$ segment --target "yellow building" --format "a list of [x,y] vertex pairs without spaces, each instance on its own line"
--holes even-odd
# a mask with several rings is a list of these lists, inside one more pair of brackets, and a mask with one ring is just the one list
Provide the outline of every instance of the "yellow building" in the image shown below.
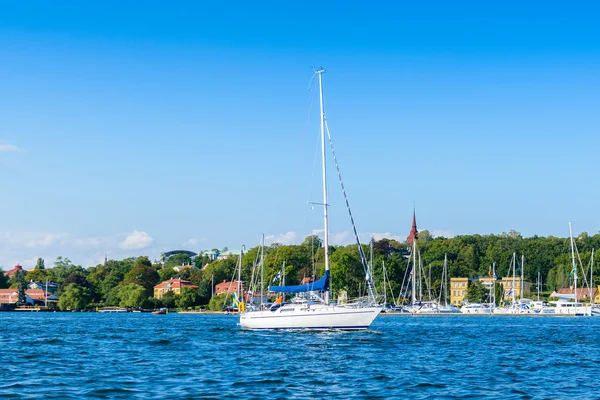
[[493,286],[494,282],[498,281],[499,279],[495,277],[489,276],[482,276],[484,277],[479,277],[479,280],[483,285],[486,289],[490,290]]
[[194,289],[198,289],[199,287],[191,282],[186,280],[182,280],[179,278],[164,281],[154,287],[154,298],[159,299],[163,297],[165,293],[171,291],[175,294],[180,294],[183,287],[188,287]]
[[[521,281],[518,277],[513,280],[513,277],[503,277],[501,283],[503,287],[504,295],[504,299],[507,300],[513,298],[513,293],[515,298],[521,298]],[[531,292],[531,283],[527,281],[523,281],[523,297],[530,296]]]
[[451,303],[457,306],[462,306],[464,299],[466,295],[469,284],[469,278],[465,277],[460,277],[456,278],[450,278],[450,299]]

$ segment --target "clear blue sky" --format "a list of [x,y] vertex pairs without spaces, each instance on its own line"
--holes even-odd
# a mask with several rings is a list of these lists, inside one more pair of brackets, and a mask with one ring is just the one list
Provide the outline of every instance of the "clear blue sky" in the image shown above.
[[[184,248],[192,250],[257,245],[261,234],[294,243],[321,226],[321,211],[308,208],[307,200],[320,201],[319,174],[314,168],[318,130],[317,109],[309,85],[313,66],[324,66],[326,110],[359,232],[404,238],[410,229],[413,203],[417,204],[418,226],[443,235],[500,233],[514,229],[526,235],[568,236],[568,221],[573,220],[575,231],[598,232],[600,100],[600,7],[594,2],[390,2],[260,2],[132,2],[41,2],[4,1],[0,8],[0,264],[7,269],[19,261],[28,269],[39,255],[50,264],[58,254],[88,266],[102,260],[105,250],[113,258]],[[350,243],[350,227],[330,163],[331,231],[335,243]]]

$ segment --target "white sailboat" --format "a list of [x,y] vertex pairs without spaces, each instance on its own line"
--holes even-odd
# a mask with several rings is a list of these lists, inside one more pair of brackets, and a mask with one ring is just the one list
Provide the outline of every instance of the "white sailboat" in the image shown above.
[[571,255],[572,267],[571,273],[573,277],[573,294],[564,294],[560,295],[558,301],[550,302],[555,304],[555,314],[560,315],[579,315],[592,316],[592,305],[585,305],[578,301],[578,273],[577,264],[575,260],[575,244],[572,233],[572,227],[571,222],[569,222]]
[[[372,276],[366,271],[369,294],[369,301],[340,305],[330,303],[329,295],[329,285],[330,279],[329,262],[328,196],[326,175],[325,138],[326,121],[324,112],[322,75],[325,70],[314,71],[318,75],[320,98],[320,121],[323,195],[325,267],[325,275],[317,281],[305,285],[270,287],[272,292],[303,293],[303,296],[297,296],[295,301],[279,304],[266,310],[248,310],[240,314],[240,325],[246,329],[328,329],[361,330],[367,329],[383,309],[375,304],[375,297],[373,293]],[[359,242],[359,251],[364,262],[364,255]],[[346,203],[353,224],[352,216],[346,198]],[[354,228],[355,233],[358,243],[358,237]]]

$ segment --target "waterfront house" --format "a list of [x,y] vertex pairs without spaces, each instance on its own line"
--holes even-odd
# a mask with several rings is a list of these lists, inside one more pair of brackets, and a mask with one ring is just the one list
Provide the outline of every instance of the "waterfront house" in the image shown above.
[[190,265],[183,265],[181,266],[177,266],[173,267],[173,270],[180,272],[186,269],[191,269],[194,267]]
[[[16,304],[18,300],[18,289],[0,289],[0,303],[5,304]],[[26,303],[33,305],[33,300],[30,298],[28,299],[26,294]]]
[[32,279],[28,285],[29,290],[30,289],[39,289],[46,290],[51,294],[56,294],[60,286],[57,283],[49,281],[48,282],[34,281]]
[[7,279],[12,279],[14,275],[15,274],[19,271],[26,273],[29,271],[22,269],[24,268],[20,265],[18,263],[15,267],[5,272],[5,275],[9,278]]
[[163,281],[154,287],[154,298],[161,299],[167,292],[171,291],[175,294],[180,294],[182,289],[186,287],[194,289],[198,289],[200,287],[187,280],[183,280],[179,278]]
[[221,252],[217,255],[216,259],[219,260],[227,259],[230,257],[236,256],[240,256],[241,252],[241,250],[234,250],[228,251],[230,250],[222,252]]
[[458,277],[450,279],[450,302],[458,307],[462,306],[464,302],[471,279],[466,277]]
[[[48,305],[56,304],[60,298],[46,291],[41,289],[26,289],[25,292],[25,304],[30,305],[45,305],[47,299]],[[16,304],[18,300],[18,289],[0,289],[0,304]]]
[[230,282],[225,280],[221,283],[215,285],[214,294],[216,295],[224,293],[239,293],[245,293],[246,288],[243,282],[239,281],[234,281]]
[[[577,297],[578,301],[585,302],[589,302],[592,297],[594,298],[594,303],[600,302],[600,292],[599,294],[600,287],[590,289],[588,288],[577,288]],[[560,297],[563,295],[571,295],[571,296],[575,294],[573,286],[570,288],[561,288],[551,293],[550,297]]]

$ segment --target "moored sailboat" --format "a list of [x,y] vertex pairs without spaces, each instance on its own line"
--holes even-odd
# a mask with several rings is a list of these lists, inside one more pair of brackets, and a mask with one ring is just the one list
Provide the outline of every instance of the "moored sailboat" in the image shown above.
[[247,329],[328,329],[361,330],[367,329],[383,309],[376,304],[373,290],[372,277],[367,268],[364,254],[360,244],[341,178],[342,188],[358,245],[358,249],[364,266],[369,293],[368,300],[340,305],[331,303],[330,298],[329,241],[328,198],[326,170],[325,128],[331,145],[331,139],[326,123],[324,112],[322,74],[325,70],[319,70],[315,72],[319,79],[321,147],[322,169],[324,222],[325,273],[319,280],[304,285],[288,286],[270,286],[269,291],[277,293],[293,293],[298,295],[292,301],[276,304],[268,309],[248,309],[240,314],[240,325]]

